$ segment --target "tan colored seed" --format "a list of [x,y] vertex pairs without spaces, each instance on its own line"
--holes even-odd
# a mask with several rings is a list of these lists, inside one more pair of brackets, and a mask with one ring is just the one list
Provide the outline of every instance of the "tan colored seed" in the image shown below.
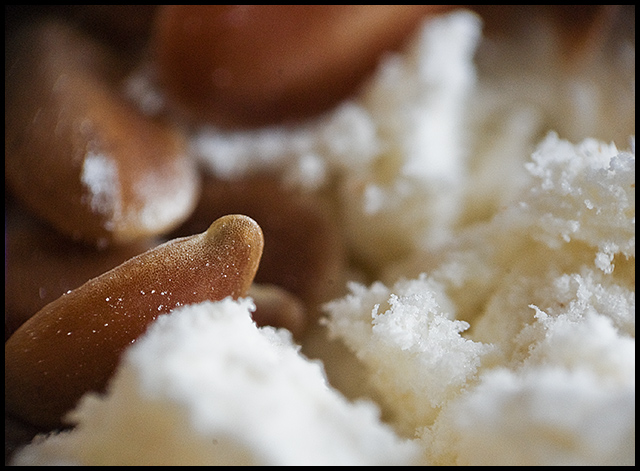
[[263,249],[263,234],[257,223],[247,216],[229,215],[218,219],[202,234],[173,240],[135,257],[48,304],[18,329],[5,344],[5,405],[7,412],[39,427],[52,428],[60,425],[63,414],[72,408],[86,391],[102,391],[117,365],[122,351],[140,336],[157,316],[182,305],[209,300],[219,300],[229,296],[236,298],[246,295],[256,273]]
[[287,329],[292,333],[294,338],[301,339],[307,326],[308,317],[303,303],[299,298],[282,288],[275,285],[254,283],[247,294],[254,299],[256,309],[252,317],[258,326],[270,326]]
[[128,243],[164,233],[181,223],[191,213],[199,193],[199,175],[195,164],[188,154],[186,140],[175,127],[144,115],[124,99],[119,85],[124,75],[123,61],[116,60],[109,51],[64,23],[50,21],[30,25],[13,37],[8,49],[5,89],[5,181],[10,192],[40,217],[71,238],[103,246],[109,243]]

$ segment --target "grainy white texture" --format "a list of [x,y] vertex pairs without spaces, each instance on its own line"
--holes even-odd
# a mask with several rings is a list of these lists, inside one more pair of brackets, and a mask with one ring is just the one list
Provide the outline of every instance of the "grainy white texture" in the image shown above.
[[632,464],[635,454],[635,155],[589,139],[574,146],[551,133],[533,154],[531,163],[526,166],[532,177],[516,199],[491,220],[462,232],[435,257],[426,253],[395,270],[405,274],[429,268],[429,272],[411,280],[399,280],[390,289],[378,282],[369,287],[352,285],[350,295],[327,305],[329,331],[352,349],[367,368],[369,383],[387,418],[404,437],[421,433],[427,460],[434,464],[493,465]]
[[[106,400],[89,396],[74,416],[81,422],[76,431],[51,437],[22,451],[19,462],[146,463],[371,464],[415,463],[426,464],[497,465],[603,465],[635,463],[635,143],[631,137],[635,130],[635,45],[619,44],[570,74],[563,66],[553,35],[542,25],[534,25],[512,44],[480,40],[481,23],[475,15],[462,11],[429,20],[402,54],[388,55],[361,94],[315,120],[296,126],[234,132],[206,129],[194,135],[193,146],[210,172],[228,179],[274,170],[285,183],[328,198],[350,252],[373,284],[351,282],[348,294],[325,305],[327,333],[354,354],[335,357],[326,337],[306,339],[325,363],[328,376],[363,377],[364,381],[341,382],[345,396],[366,398],[354,405],[325,385],[320,365],[299,355],[296,347],[272,329],[257,329],[248,321],[246,302],[198,305],[163,317],[143,341],[131,348]],[[382,411],[383,426],[372,403]]]
[[379,422],[378,407],[369,402],[350,403],[326,383],[321,364],[304,359],[285,331],[256,327],[249,316],[253,306],[250,300],[233,301],[228,298],[217,303],[207,302],[182,308],[159,318],[147,334],[129,350],[105,397],[87,395],[72,416],[81,424],[72,432],[63,433],[26,448],[17,462],[47,463],[52,461],[89,465],[295,465],[361,465],[372,464],[403,465],[415,463],[420,451],[417,444],[397,437],[391,428]]

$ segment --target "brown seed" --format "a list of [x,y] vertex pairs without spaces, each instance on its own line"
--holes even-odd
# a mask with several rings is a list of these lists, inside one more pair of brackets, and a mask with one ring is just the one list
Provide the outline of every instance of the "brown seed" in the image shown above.
[[62,414],[71,409],[86,391],[102,391],[117,365],[122,351],[140,336],[157,316],[182,305],[209,300],[219,300],[229,296],[236,298],[246,295],[257,270],[263,248],[263,236],[260,227],[249,216],[229,215],[216,220],[205,233],[173,240],[129,260],[47,305],[18,329],[5,344],[5,405],[8,412],[34,425],[46,428],[60,426]]
[[199,191],[199,175],[194,162],[187,154],[187,146],[182,134],[172,127],[143,115],[122,97],[117,85],[123,76],[122,61],[117,61],[103,48],[64,23],[46,22],[28,26],[10,39],[5,82],[5,181],[12,193],[38,215],[66,235],[96,244],[127,243],[166,232],[182,222],[194,207]]
[[426,15],[442,11],[452,6],[423,5],[173,5],[160,7],[152,43],[162,82],[171,96],[198,118],[212,120],[221,125],[262,125],[282,120],[305,117],[327,109],[352,92],[375,66],[381,53],[399,46]]
[[23,206],[5,200],[5,233],[6,239],[5,274],[5,341],[22,324],[46,305],[54,301],[66,292],[77,288],[87,281],[154,247],[167,240],[149,239],[130,244],[113,246],[101,249],[71,240],[25,210]]
[[275,285],[254,283],[247,294],[254,299],[256,309],[252,316],[253,319],[258,326],[270,326],[287,329],[292,333],[294,338],[300,340],[305,332],[307,320],[304,304],[296,296],[282,288]]
[[179,230],[178,234],[183,235],[202,231],[208,222],[224,214],[239,213],[248,215],[259,223],[264,233],[266,243],[265,249],[255,281],[259,283],[279,286],[300,299],[305,305],[309,321],[313,322],[319,313],[318,305],[343,293],[346,260],[345,247],[336,221],[328,207],[329,203],[319,197],[286,187],[275,177],[268,175],[258,175],[232,181],[225,181],[204,173],[201,199],[190,217]]

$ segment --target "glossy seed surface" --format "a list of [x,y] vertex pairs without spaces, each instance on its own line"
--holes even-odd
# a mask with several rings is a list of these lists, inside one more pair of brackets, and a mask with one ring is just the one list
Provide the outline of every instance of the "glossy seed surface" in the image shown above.
[[306,117],[328,109],[354,91],[366,74],[372,71],[382,53],[398,47],[426,15],[436,13],[451,7],[436,5],[169,5],[159,9],[152,39],[152,49],[163,86],[176,103],[199,119],[211,120],[218,124],[234,126],[256,126]]
[[38,216],[72,239],[85,241],[93,245],[125,244],[165,233],[181,223],[193,209],[199,194],[199,173],[189,153],[185,138],[175,126],[143,114],[124,98],[121,84],[126,67],[110,50],[62,21],[43,21],[24,27],[11,41],[8,47],[5,85],[5,182],[11,193]]
[[240,215],[228,215],[218,219],[203,233],[173,240],[135,257],[48,304],[18,329],[5,344],[5,404],[7,412],[39,427],[52,428],[60,425],[63,414],[72,408],[86,391],[102,391],[116,367],[123,350],[142,334],[153,320],[179,306],[209,300],[219,300],[229,296],[236,298],[246,295],[257,270],[264,244],[262,230],[252,218]]

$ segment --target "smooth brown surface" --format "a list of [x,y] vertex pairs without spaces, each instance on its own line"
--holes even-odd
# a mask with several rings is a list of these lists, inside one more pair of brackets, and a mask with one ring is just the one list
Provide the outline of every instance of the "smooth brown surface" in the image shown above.
[[129,260],[47,305],[18,329],[5,344],[5,405],[8,412],[34,425],[45,428],[58,426],[64,413],[73,407],[85,391],[102,391],[117,365],[122,351],[140,336],[157,316],[185,304],[246,295],[257,270],[264,244],[262,232],[257,223],[247,216],[231,215],[218,219],[202,234],[173,240]]
[[162,7],[158,13],[152,46],[159,68],[160,78],[170,96],[193,116],[222,125],[253,126],[306,117],[328,109],[353,91],[374,68],[382,52],[399,47],[426,15],[444,11],[452,6],[427,5],[173,5]]
[[263,231],[265,239],[265,250],[255,279],[257,283],[275,285],[285,289],[300,299],[308,309],[307,314],[315,318],[319,304],[330,300],[342,293],[345,285],[343,277],[346,260],[344,243],[337,223],[325,201],[320,198],[286,187],[277,179],[268,175],[248,177],[233,181],[225,181],[206,174],[203,177],[201,198],[192,215],[176,232],[176,236],[201,232],[209,222],[224,214],[235,213],[245,214],[257,221]]
[[120,94],[118,82],[123,74],[121,62],[114,59],[105,49],[63,22],[46,21],[27,26],[11,38],[5,75],[5,181],[8,189],[24,204],[67,236],[93,244],[128,243],[156,235],[172,229],[186,218],[194,206],[199,190],[199,176],[194,161],[188,156],[185,139],[174,127],[143,115]]
[[70,290],[76,289],[90,279],[100,275],[129,259],[159,245],[162,241],[150,239],[131,244],[114,246],[98,249],[82,243],[77,243],[64,236],[14,202],[5,202],[5,341],[19,326],[45,306]]
[[271,326],[279,328],[284,328],[290,331],[295,339],[299,340],[302,338],[307,326],[308,317],[304,305],[301,300],[294,295],[284,289],[274,285],[254,283],[247,294],[254,299],[256,309],[251,316],[258,326]]

